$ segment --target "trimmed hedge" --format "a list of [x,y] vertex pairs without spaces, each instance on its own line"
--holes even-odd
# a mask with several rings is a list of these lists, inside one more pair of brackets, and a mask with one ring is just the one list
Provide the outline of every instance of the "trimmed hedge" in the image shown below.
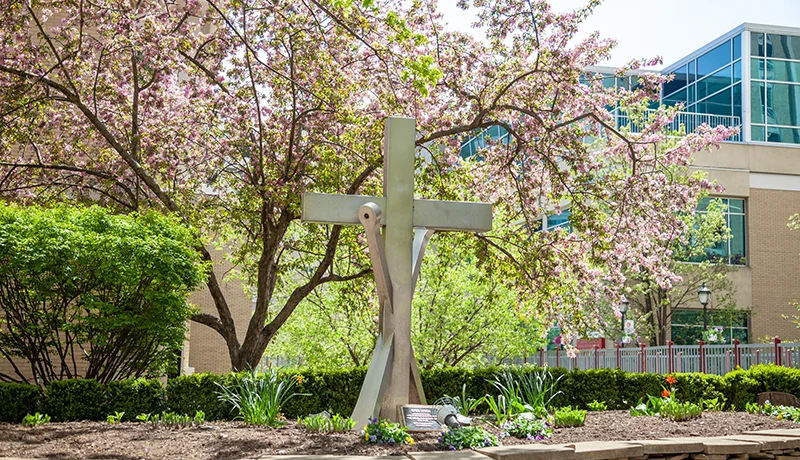
[[105,398],[104,385],[92,379],[68,379],[70,380],[54,381],[49,383],[45,389],[46,398],[43,403],[43,411],[47,414],[56,422],[90,420],[99,420],[105,416],[103,412],[103,405]]
[[0,382],[0,422],[19,423],[28,413],[32,414],[39,410],[42,394],[40,387],[34,385]]
[[[235,415],[231,407],[218,400],[219,384],[229,385],[241,378],[243,374],[214,375],[205,373],[179,377],[169,380],[165,390],[158,381],[141,379],[113,382],[104,386],[92,380],[69,380],[51,383],[47,386],[44,399],[40,388],[30,385],[0,383],[0,422],[18,422],[28,413],[39,411],[49,414],[54,421],[97,420],[117,411],[125,412],[124,420],[131,420],[141,413],[158,413],[165,409],[192,416],[198,410],[205,412],[207,420],[231,420]],[[737,370],[723,376],[695,373],[673,374],[677,382],[672,385],[679,400],[696,403],[716,398],[730,409],[743,410],[746,404],[754,401],[758,392],[781,391],[800,397],[800,370],[769,365],[758,365],[746,371]],[[560,368],[552,368],[548,371],[556,378],[561,377],[556,389],[561,392],[552,405],[584,408],[594,400],[605,402],[610,409],[627,409],[648,395],[658,395],[667,385],[665,375],[655,374],[629,373],[612,369],[566,371]],[[326,371],[301,370],[286,371],[286,375],[298,375],[301,382],[294,388],[297,393],[311,393],[311,396],[293,398],[284,408],[285,416],[293,418],[323,411],[347,415],[352,412],[366,373],[365,367],[348,370]],[[444,395],[461,396],[464,383],[468,397],[479,398],[486,394],[496,395],[497,391],[491,382],[502,367],[488,367],[474,370],[458,368],[435,369],[420,372],[428,403],[432,403]],[[538,372],[537,367],[523,368],[522,372]]]
[[165,410],[165,391],[158,379],[149,380],[140,378],[127,380],[110,382],[106,386],[106,398],[104,408],[106,414],[113,414],[117,412],[124,412],[122,420],[127,421],[134,421],[139,414],[159,414]]

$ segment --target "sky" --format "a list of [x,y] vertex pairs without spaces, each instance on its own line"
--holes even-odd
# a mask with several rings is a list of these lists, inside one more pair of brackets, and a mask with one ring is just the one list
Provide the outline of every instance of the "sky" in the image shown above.
[[[621,66],[631,59],[662,56],[664,65],[655,68],[663,68],[696,50],[705,44],[745,22],[783,26],[800,27],[800,0],[606,0],[582,26],[581,36],[585,36],[594,31],[599,31],[602,37],[617,39],[618,44],[613,53],[611,60],[600,65]],[[468,31],[473,20],[473,13],[456,8],[456,0],[438,0],[446,21],[457,30]],[[549,0],[555,11],[569,11],[584,4],[585,0]]]

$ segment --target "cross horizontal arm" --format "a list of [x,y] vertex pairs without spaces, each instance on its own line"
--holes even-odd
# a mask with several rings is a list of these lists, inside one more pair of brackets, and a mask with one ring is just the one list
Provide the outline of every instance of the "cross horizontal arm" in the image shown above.
[[[414,199],[413,226],[439,231],[459,231],[482,232],[490,231],[492,227],[492,204],[484,203],[432,200],[418,200]],[[370,202],[374,203],[384,211],[383,222],[386,222],[386,197],[381,197],[354,195],[341,195],[310,193],[304,193],[302,200],[302,222],[308,222],[347,225],[359,225],[358,208]]]

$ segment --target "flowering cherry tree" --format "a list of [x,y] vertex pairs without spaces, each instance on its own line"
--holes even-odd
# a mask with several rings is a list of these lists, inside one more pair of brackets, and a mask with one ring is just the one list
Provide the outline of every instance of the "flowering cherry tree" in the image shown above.
[[[599,77],[583,70],[606,59],[615,42],[595,34],[577,41],[577,28],[599,2],[592,0],[578,11],[555,13],[545,0],[476,0],[477,23],[486,33],[482,40],[447,30],[434,1],[350,0],[188,0],[180,2],[98,0],[0,0],[0,191],[18,200],[91,200],[114,206],[122,211],[153,207],[176,214],[203,233],[197,249],[209,260],[208,242],[225,244],[242,279],[252,290],[256,308],[248,324],[234,324],[230,306],[220,286],[222,271],[211,271],[207,284],[218,314],[198,314],[192,319],[217,331],[225,340],[234,370],[257,365],[265,348],[301,301],[319,285],[362,277],[370,272],[358,231],[299,224],[301,194],[306,191],[367,194],[380,192],[382,121],[389,114],[417,118],[420,174],[418,197],[487,200],[495,205],[496,230],[477,239],[484,269],[505,279],[541,313],[559,322],[568,337],[599,319],[598,299],[615,299],[625,282],[625,270],[645,269],[666,287],[675,281],[662,240],[686,229],[677,214],[693,210],[698,193],[711,186],[701,178],[671,175],[672,168],[688,165],[691,153],[711,146],[731,133],[723,129],[705,127],[666,150],[657,148],[671,115],[661,109],[634,135],[615,125],[607,107],[621,107],[634,113],[656,98],[661,75],[642,75],[636,90],[604,88]],[[489,139],[477,157],[461,158],[459,144],[467,137],[496,126],[508,133],[502,140]],[[542,214],[557,212],[569,202],[573,232],[535,232]],[[656,61],[633,61],[622,73]],[[240,343],[236,329],[247,329]],[[587,135],[601,139],[589,145]]]

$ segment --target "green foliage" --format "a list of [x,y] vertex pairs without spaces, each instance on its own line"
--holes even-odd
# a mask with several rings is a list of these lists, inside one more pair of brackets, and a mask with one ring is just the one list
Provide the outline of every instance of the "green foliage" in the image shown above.
[[298,424],[309,431],[315,431],[327,433],[334,432],[346,432],[351,430],[355,427],[356,421],[349,417],[344,417],[338,414],[335,414],[330,417],[320,414],[316,414],[308,417],[298,419]]
[[408,433],[406,427],[402,427],[398,423],[394,423],[388,420],[382,420],[374,418],[367,424],[362,432],[362,438],[365,443],[375,443],[379,444],[388,443],[409,444],[413,445],[414,441]]
[[522,439],[535,440],[540,440],[548,438],[552,435],[552,429],[546,419],[529,418],[525,416],[519,416],[511,420],[504,422],[501,426],[502,431],[500,434],[501,437],[510,436]]
[[775,417],[780,420],[787,420],[800,423],[800,408],[778,405],[772,405],[768,400],[762,405],[755,403],[748,403],[746,406],[746,412],[753,414],[761,414]]
[[554,417],[554,426],[559,428],[566,427],[579,427],[584,425],[587,413],[587,410],[574,409],[569,406],[556,409],[553,415]]
[[126,414],[122,420],[127,421],[133,421],[134,414],[147,413],[159,413],[165,410],[165,391],[158,379],[149,380],[141,378],[109,382],[106,386],[106,398],[105,413],[120,412]]
[[727,400],[725,395],[728,392],[729,384],[725,377],[712,374],[692,373],[678,373],[672,375],[676,381],[674,387],[677,393],[677,399],[681,401],[687,401],[697,403],[704,401],[716,400],[724,405]]
[[449,450],[475,449],[485,447],[498,446],[500,444],[496,436],[490,433],[483,428],[478,426],[469,426],[452,429],[448,429],[443,433],[439,439],[439,444]]
[[587,404],[588,410],[593,411],[599,412],[600,411],[604,411],[608,410],[608,408],[607,403],[595,400]]
[[[520,299],[516,290],[510,289],[502,283],[500,278],[487,275],[479,265],[477,250],[460,236],[439,235],[435,249],[429,250],[424,259],[413,306],[416,313],[412,319],[412,342],[422,369],[443,367],[484,365],[486,353],[500,360],[509,357],[525,355],[541,344],[541,328],[531,315],[521,314],[528,299]],[[303,301],[282,329],[282,333],[268,349],[269,354],[302,361],[310,367],[324,369],[368,365],[378,332],[376,320],[379,306],[373,282],[369,277],[346,282],[327,285],[317,289]],[[441,394],[456,395],[460,386],[458,382],[456,389]]]
[[254,371],[245,376],[240,380],[231,385],[217,384],[219,388],[218,396],[220,400],[232,406],[239,414],[235,417],[249,424],[275,426],[283,425],[282,416],[282,408],[286,402],[296,396],[306,396],[308,395],[293,392],[294,387],[301,378],[297,376],[286,378],[273,369],[269,370],[261,375]]
[[124,415],[124,412],[115,412],[115,414],[111,414],[107,415],[106,419],[107,423],[111,424],[115,424],[121,421]]
[[238,378],[236,374],[219,375],[207,373],[201,373],[188,376],[182,376],[168,380],[166,388],[166,402],[167,410],[173,412],[181,414],[191,414],[198,410],[202,410],[209,421],[222,420],[230,420],[233,416],[233,408],[231,404],[219,400],[216,393],[219,389],[219,385],[230,385]]
[[[105,382],[140,375],[163,375],[174,363],[175,350],[179,349],[185,337],[185,322],[193,312],[186,300],[188,296],[204,279],[206,266],[194,248],[195,239],[190,230],[178,224],[176,220],[156,213],[116,215],[101,207],[82,208],[59,205],[51,209],[19,206],[0,202],[0,303],[6,313],[0,321],[0,350],[7,359],[24,358],[31,361],[34,380],[45,383],[71,376],[81,376]],[[87,370],[78,369],[78,353],[88,361]],[[10,291],[25,295],[9,296]]]
[[460,414],[467,415],[475,411],[476,408],[483,402],[482,399],[478,399],[468,396],[466,382],[462,386],[461,396],[456,396],[452,397],[446,395],[436,400],[435,405],[444,405],[448,404],[457,408]]
[[759,384],[757,393],[762,392],[775,391],[789,393],[800,398],[800,369],[783,367],[772,364],[753,366],[747,371],[750,378],[760,383]]
[[136,418],[139,420],[150,423],[153,428],[181,429],[204,423],[205,419],[205,415],[201,411],[197,411],[194,417],[184,414],[179,414],[172,412],[163,412],[159,415],[142,414]]
[[97,421],[102,419],[104,412],[103,408],[105,397],[105,393],[103,385],[95,380],[89,379],[71,379],[51,382],[46,386],[45,392],[46,396],[43,405],[44,412],[50,414],[54,421],[59,422],[88,420]]
[[699,405],[688,402],[683,402],[673,399],[666,399],[661,405],[659,409],[659,414],[661,418],[666,418],[677,422],[689,420],[701,417],[703,410]]
[[34,427],[46,423],[50,423],[51,419],[49,415],[36,412],[34,415],[28,414],[22,419],[22,425],[30,427]]
[[728,386],[726,392],[728,404],[732,407],[738,408],[740,410],[746,407],[746,405],[754,402],[761,387],[760,382],[752,378],[750,372],[738,369],[729,373],[725,376],[725,380]]
[[42,398],[42,392],[40,387],[33,385],[14,383],[0,382],[0,423],[19,423],[26,414],[34,412],[39,408]]

